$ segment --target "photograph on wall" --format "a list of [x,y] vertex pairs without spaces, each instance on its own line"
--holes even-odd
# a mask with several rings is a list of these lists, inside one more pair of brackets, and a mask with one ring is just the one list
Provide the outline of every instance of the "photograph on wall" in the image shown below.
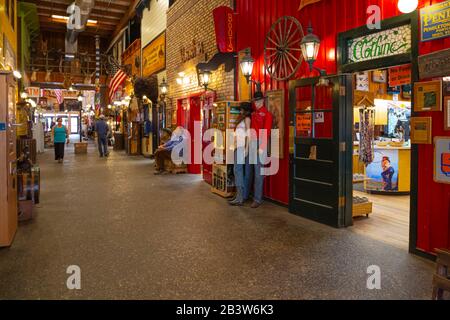
[[284,115],[285,105],[284,100],[285,96],[284,94],[284,90],[276,90],[272,91],[267,91],[267,102],[269,112],[273,115],[273,122],[272,129],[279,129],[279,155],[280,159],[284,159],[284,147],[285,125],[285,120]]
[[445,97],[444,102],[444,119],[445,123],[444,126],[445,130],[450,130],[450,97]]
[[438,183],[443,183],[450,184],[450,137],[436,137],[434,143],[434,152],[435,150],[434,159],[434,181]]
[[432,117],[411,117],[411,142],[414,144],[432,144]]
[[441,111],[442,101],[442,81],[439,80],[437,81],[419,82],[414,84],[414,111],[418,112],[427,111]]
[[366,172],[367,180],[365,183],[365,189],[369,191],[388,192],[394,192],[398,191],[398,186],[399,178],[398,171],[399,165],[398,150],[376,150],[374,154],[374,161],[366,167]]
[[387,70],[375,70],[374,72],[373,70],[373,75],[372,79],[374,83],[386,83],[387,81]]

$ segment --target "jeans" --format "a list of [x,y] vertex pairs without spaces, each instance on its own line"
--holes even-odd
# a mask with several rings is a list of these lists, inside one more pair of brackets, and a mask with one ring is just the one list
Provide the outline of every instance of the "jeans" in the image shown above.
[[253,165],[254,169],[254,201],[260,204],[263,202],[263,195],[264,189],[263,191],[264,184],[264,180],[265,176],[261,173],[261,169],[263,168],[262,162],[259,155],[258,155],[257,159],[257,163]]
[[101,158],[102,157],[108,154],[108,144],[107,137],[99,137],[98,140],[98,147]]
[[165,169],[165,165],[164,167],[165,160],[171,160],[171,157],[172,151],[164,149],[159,149],[155,152],[154,157],[155,155],[156,169],[158,171],[164,171]]
[[[243,159],[245,153],[235,152],[235,159],[234,170],[235,182],[237,190],[236,201],[240,202],[244,202],[249,198],[250,192],[250,188],[251,174],[252,176],[250,161],[248,156]],[[238,162],[238,156],[241,159]]]

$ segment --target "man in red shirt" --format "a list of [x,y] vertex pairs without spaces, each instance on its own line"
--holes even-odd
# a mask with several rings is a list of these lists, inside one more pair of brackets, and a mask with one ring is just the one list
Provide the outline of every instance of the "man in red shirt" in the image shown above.
[[265,105],[265,97],[261,91],[256,92],[253,100],[254,104],[253,106],[254,110],[251,119],[251,129],[253,129],[251,141],[257,146],[250,149],[252,150],[257,149],[256,162],[253,162],[254,172],[254,201],[251,207],[253,208],[257,208],[263,203],[263,196],[264,176],[261,172],[267,156],[267,149],[273,122],[273,116],[268,110]]

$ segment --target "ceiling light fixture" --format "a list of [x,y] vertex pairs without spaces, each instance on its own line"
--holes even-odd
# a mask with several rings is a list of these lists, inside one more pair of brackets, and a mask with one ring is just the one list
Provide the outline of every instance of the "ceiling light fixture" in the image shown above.
[[[51,17],[53,21],[57,22],[66,23],[69,19],[70,18],[66,16],[56,15],[52,15]],[[89,19],[87,21],[87,25],[90,26],[94,26],[98,24],[98,22],[97,20]]]

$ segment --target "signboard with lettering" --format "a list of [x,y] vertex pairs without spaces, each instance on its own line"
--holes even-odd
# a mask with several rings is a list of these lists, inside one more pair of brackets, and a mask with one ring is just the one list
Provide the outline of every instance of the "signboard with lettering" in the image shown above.
[[450,36],[450,1],[446,1],[430,6],[426,7],[420,10],[421,32],[422,37],[421,41],[429,41],[437,39],[444,38]]
[[301,137],[309,137],[311,136],[312,128],[312,114],[310,113],[307,113],[303,114],[297,114],[296,119],[296,129],[297,133],[296,136]]
[[429,54],[420,56],[418,60],[419,62],[419,71],[420,79],[423,79],[448,76],[450,73],[450,49],[446,49]]
[[142,54],[142,68],[144,77],[150,76],[166,68],[166,36],[164,32],[157,38],[144,48]]
[[403,54],[410,53],[412,45],[411,36],[411,25],[405,25],[395,28],[386,30],[366,36],[348,40],[348,59],[347,63],[354,63],[366,61],[393,56]]
[[230,7],[223,6],[216,8],[213,12],[215,27],[216,41],[220,53],[226,53],[235,52],[236,48],[235,40],[236,26],[234,11]]
[[434,142],[435,146],[434,165],[434,181],[438,183],[443,183],[450,184],[450,137],[436,137]]
[[410,84],[411,82],[411,65],[407,64],[409,65],[398,66],[400,67],[394,67],[389,69],[389,86],[391,87],[395,87]]

